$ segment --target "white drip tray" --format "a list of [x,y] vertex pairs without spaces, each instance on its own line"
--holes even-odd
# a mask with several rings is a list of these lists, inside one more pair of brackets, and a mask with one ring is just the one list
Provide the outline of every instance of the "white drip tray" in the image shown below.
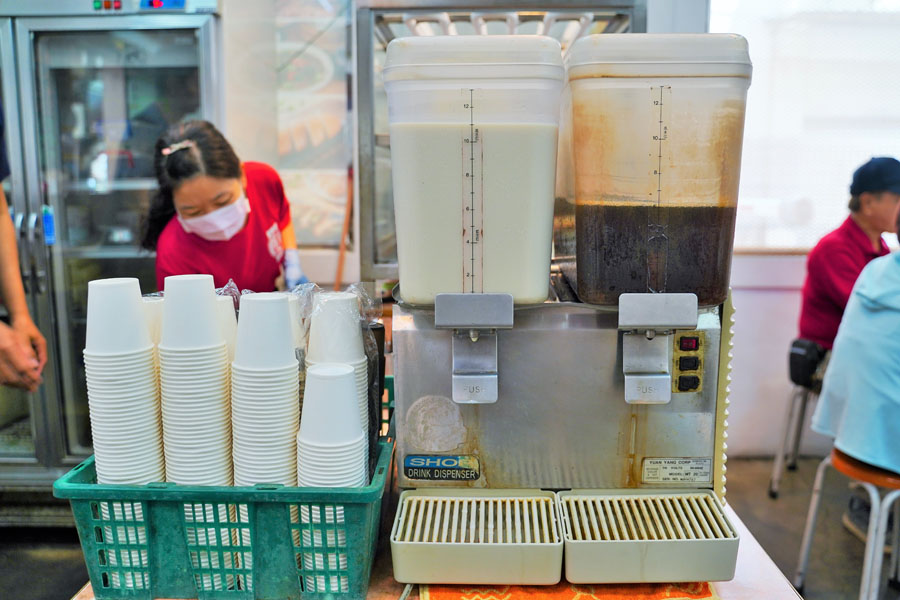
[[403,491],[391,534],[391,544],[394,578],[401,583],[489,584],[551,585],[560,581],[563,549],[557,502],[553,493],[536,490],[471,490],[434,489]]
[[566,579],[572,583],[620,583],[729,580],[733,578],[736,564],[739,536],[725,514],[719,501],[712,491],[702,490],[677,491],[639,490],[575,490],[557,493],[564,525]]

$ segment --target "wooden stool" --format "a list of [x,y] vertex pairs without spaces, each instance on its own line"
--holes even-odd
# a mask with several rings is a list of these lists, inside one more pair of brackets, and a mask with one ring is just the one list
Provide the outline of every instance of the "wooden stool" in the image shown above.
[[[817,470],[802,543],[794,585],[799,590],[803,588],[812,542],[812,538],[821,498],[822,488],[826,467],[831,466],[858,484],[867,491],[871,504],[860,589],[859,600],[878,600],[885,539],[889,515],[893,507],[895,513],[890,568],[890,576],[892,580],[898,579],[898,548],[900,544],[900,503],[896,503],[900,495],[900,474],[878,468],[853,458],[833,447],[831,454],[822,461]],[[878,487],[890,490],[882,500]]]

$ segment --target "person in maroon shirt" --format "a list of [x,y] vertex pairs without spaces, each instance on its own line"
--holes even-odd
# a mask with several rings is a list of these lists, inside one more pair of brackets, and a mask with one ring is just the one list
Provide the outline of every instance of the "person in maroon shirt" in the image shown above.
[[897,232],[894,216],[900,196],[900,161],[887,157],[878,157],[870,160],[855,171],[851,185],[849,206],[851,213],[839,227],[822,238],[809,254],[807,260],[807,274],[802,293],[802,305],[799,323],[800,337],[815,342],[827,350],[831,349],[845,308],[854,285],[861,271],[872,259],[888,254],[889,250],[882,238],[883,232]]
[[[839,227],[822,238],[809,254],[807,260],[807,275],[803,288],[803,296],[799,326],[801,338],[813,341],[829,352],[820,352],[821,360],[812,381],[811,389],[817,393],[829,361],[832,347],[847,304],[855,284],[864,267],[873,259],[889,254],[889,250],[882,238],[884,232],[897,232],[897,211],[900,200],[900,161],[890,157],[875,157],[855,170],[850,188],[849,206],[851,213]],[[843,525],[858,538],[865,541],[870,509],[869,500],[864,494],[856,493],[851,497],[847,510],[841,517]],[[888,527],[891,532],[895,525],[892,519]]]
[[205,121],[189,121],[172,127],[155,145],[155,166],[159,187],[144,224],[143,247],[157,252],[156,271],[158,288],[163,289],[165,276],[200,273],[213,275],[216,287],[223,287],[231,278],[239,288],[260,292],[273,291],[282,272],[289,288],[306,281],[302,272],[287,199],[278,173],[268,165],[251,162],[241,163],[228,142],[213,125]]

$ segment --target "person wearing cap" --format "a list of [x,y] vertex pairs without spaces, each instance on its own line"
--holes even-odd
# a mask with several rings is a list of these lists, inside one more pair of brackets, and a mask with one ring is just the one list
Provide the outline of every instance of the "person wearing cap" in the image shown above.
[[889,157],[878,157],[870,160],[855,171],[850,188],[849,206],[851,213],[839,227],[822,238],[809,254],[807,260],[807,274],[802,293],[802,304],[799,325],[800,337],[815,342],[827,350],[831,348],[854,284],[861,271],[871,260],[888,254],[889,250],[882,237],[882,233],[898,231],[894,213],[900,200],[900,161]]
[[171,127],[156,143],[154,165],[159,187],[143,225],[142,247],[156,251],[156,273],[158,289],[163,290],[166,276],[199,273],[213,275],[216,287],[223,287],[232,279],[241,290],[264,292],[276,290],[276,280],[283,276],[285,285],[290,288],[307,281],[302,271],[288,204],[281,179],[273,168],[262,163],[240,161],[228,141],[211,123],[204,121],[188,121]]
[[[812,429],[834,439],[834,446],[855,459],[900,474],[900,393],[900,336],[896,335],[900,328],[900,252],[873,259],[863,270],[854,286],[837,333],[817,406],[811,421]],[[842,518],[844,526],[861,539],[865,540],[869,513],[869,500],[865,494],[852,496],[849,508]],[[900,225],[900,209],[895,192],[890,192],[894,197],[894,228]],[[877,185],[889,187],[900,184],[899,180],[883,180]],[[889,521],[889,530],[896,525]],[[895,167],[900,174],[900,164]]]
[[[890,255],[881,233],[897,231],[900,206],[900,161],[889,157],[876,157],[861,166],[854,173],[850,189],[850,215],[838,229],[826,235],[808,255],[800,320],[800,337],[814,341],[827,350],[816,376],[816,385],[823,385],[811,426],[814,430],[836,438],[835,446],[857,459],[893,470],[900,470],[900,456],[889,442],[896,436],[896,424],[900,418],[894,386],[900,382],[900,366],[888,346],[892,343],[883,333],[900,328],[900,264],[897,255]],[[848,509],[842,516],[842,524],[859,539],[865,540],[869,509],[869,499],[861,493],[850,498]],[[891,436],[884,427],[895,430]]]
[[[45,339],[31,318],[27,304],[20,269],[15,232],[4,191],[0,186],[0,298],[6,308],[9,321],[0,322],[0,384],[19,388],[34,392],[41,383],[41,374],[47,360],[47,347]],[[6,152],[2,106],[0,106],[0,183],[10,175]]]

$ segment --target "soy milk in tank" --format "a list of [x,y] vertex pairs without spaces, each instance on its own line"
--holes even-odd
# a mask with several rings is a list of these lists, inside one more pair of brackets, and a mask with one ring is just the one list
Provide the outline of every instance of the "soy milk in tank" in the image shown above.
[[433,304],[435,294],[446,292],[503,292],[512,294],[517,304],[540,303],[547,298],[560,95],[564,78],[559,44],[553,39],[535,36],[458,36],[398,39],[389,44],[384,75],[389,107],[394,200],[402,299],[413,304]]

